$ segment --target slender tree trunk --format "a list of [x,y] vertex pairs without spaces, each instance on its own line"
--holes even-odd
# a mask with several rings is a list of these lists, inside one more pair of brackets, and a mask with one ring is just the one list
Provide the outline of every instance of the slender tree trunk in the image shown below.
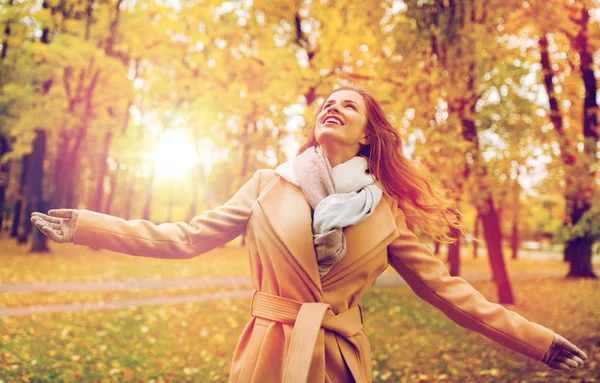
[[478,257],[478,253],[479,235],[480,218],[478,214],[477,213],[474,224],[473,239],[473,250],[472,248],[473,254],[473,259],[477,259]]
[[[33,143],[33,149],[30,163],[28,187],[27,209],[28,213],[24,220],[31,228],[32,224],[29,218],[32,211],[45,212],[49,204],[43,197],[43,190],[44,164],[46,149],[46,132],[41,129],[35,129],[36,136]],[[46,236],[39,230],[34,230],[33,235],[30,252],[39,253],[45,253],[49,252],[46,240]]]
[[434,255],[438,256],[440,252],[440,247],[441,245],[439,241],[434,241]]
[[65,198],[64,203],[66,208],[76,208],[78,198],[80,193],[76,194],[79,183],[80,175],[80,164],[81,160],[80,149],[84,139],[87,135],[87,130],[85,126],[78,128],[73,147],[67,157],[68,160],[63,163],[64,167],[65,181]]
[[17,238],[18,236],[18,232],[20,221],[22,206],[22,200],[18,199],[15,204],[13,213],[11,230],[10,235],[11,238]]
[[[3,227],[5,207],[5,198],[6,190],[8,186],[10,175],[10,164],[7,160],[6,162],[0,165],[0,232],[2,231]],[[7,137],[3,135],[0,135],[0,161],[2,161],[2,157],[11,150],[9,144]]]
[[91,194],[90,200],[88,205],[90,210],[101,212],[102,203],[104,198],[104,181],[106,177],[107,173],[107,162],[110,146],[112,136],[112,132],[108,131],[105,135],[103,143],[102,150],[100,157],[98,161],[98,165],[97,177],[93,185],[93,190]]
[[145,191],[145,195],[143,208],[142,213],[142,219],[146,220],[150,220],[151,214],[151,207],[153,196],[153,188],[155,176],[155,164],[151,162],[150,169],[150,173],[146,184]]
[[519,227],[519,220],[518,222],[520,205],[519,200],[520,188],[518,183],[515,179],[515,186],[514,184],[515,191],[515,195],[513,201],[513,215],[512,220],[511,243],[511,248],[512,252],[511,259],[518,259],[519,244],[520,242],[518,225]]
[[127,220],[131,219],[132,212],[133,198],[134,193],[135,189],[136,178],[135,174],[130,174],[131,178],[130,182],[128,182],[124,200],[125,211],[124,214],[124,219]]
[[205,167],[202,163],[198,168],[198,172],[197,172],[199,179],[199,183],[202,187],[203,199],[204,204],[207,209],[210,209],[214,207],[213,199],[206,180],[206,172]]
[[447,259],[450,266],[449,271],[450,275],[455,276],[460,276],[460,236],[459,238],[460,232],[455,228],[451,228],[449,236],[457,241],[448,245],[448,252]]
[[[484,236],[487,245],[488,257],[492,271],[494,281],[497,287],[498,297],[499,302],[503,304],[514,304],[515,302],[510,281],[506,269],[502,247],[502,235],[499,216],[495,207],[492,195],[485,185],[481,185],[477,192],[485,197],[484,202],[477,207],[477,211],[482,221]],[[466,176],[471,177],[485,177],[487,174],[487,169],[483,163],[481,156],[475,121],[472,116],[476,116],[475,103],[472,99],[467,109],[460,109],[463,138],[472,145],[472,151],[473,165],[467,167]],[[472,62],[470,80],[473,81],[472,77],[475,69]],[[472,170],[475,170],[475,174],[471,174]]]
[[484,236],[487,243],[489,260],[494,280],[498,290],[499,302],[503,304],[514,304],[514,297],[506,269],[502,247],[502,233],[500,229],[499,220],[491,195],[488,193],[484,206],[478,211],[481,217],[484,231]]
[[51,205],[55,208],[61,208],[65,206],[64,201],[66,196],[67,182],[65,175],[65,158],[68,152],[70,138],[63,125],[63,128],[59,134],[59,145],[54,165],[53,166],[53,182],[54,192]]
[[518,259],[519,241],[519,236],[518,223],[516,219],[516,217],[512,224],[511,239],[511,247],[512,253],[511,258],[514,259]]
[[107,197],[106,203],[104,209],[101,211],[105,214],[109,214],[110,216],[117,185],[118,173],[119,175],[120,169],[118,165],[117,168],[112,171],[110,175],[109,181],[110,187],[110,191]]
[[[203,172],[202,166],[200,163],[196,163],[192,168],[190,172],[191,176],[191,196],[190,203],[187,214],[186,221],[189,222],[197,215],[198,195],[198,180],[201,171]],[[194,148],[195,152],[198,157],[200,154],[198,148],[198,133],[195,128],[193,132]]]
[[[460,276],[460,232],[457,228],[451,227],[449,236],[456,241],[454,243],[448,244],[448,249],[447,260],[450,266],[449,273],[453,276]],[[452,211],[457,217],[460,221],[460,216],[458,211]]]
[[27,242],[28,238],[28,226],[23,221],[28,215],[26,210],[27,208],[26,198],[29,185],[27,186],[30,159],[30,155],[23,155],[21,162],[21,170],[19,190],[20,197],[19,198],[20,205],[19,214],[14,218],[16,218],[12,223],[17,225],[15,226],[17,241],[18,244],[23,244]]

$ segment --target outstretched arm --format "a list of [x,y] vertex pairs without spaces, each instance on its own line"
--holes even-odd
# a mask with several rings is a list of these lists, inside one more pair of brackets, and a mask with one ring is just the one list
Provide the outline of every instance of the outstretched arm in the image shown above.
[[461,326],[478,332],[504,346],[531,358],[545,363],[554,368],[567,369],[581,365],[586,357],[584,353],[574,355],[580,357],[563,359],[567,354],[559,352],[561,366],[556,359],[550,364],[552,346],[557,344],[554,331],[530,321],[498,304],[490,302],[478,291],[461,278],[451,276],[442,262],[433,255],[429,247],[419,242],[415,234],[408,229],[403,212],[397,208],[396,215],[396,223],[400,235],[388,247],[389,264],[399,273],[418,296],[442,311],[447,316]]
[[[138,256],[158,258],[191,258],[226,243],[241,234],[244,230],[260,191],[266,182],[264,173],[259,169],[227,203],[213,210],[208,210],[193,218],[189,224],[184,222],[166,223],[158,225],[146,220],[126,220],[108,215],[86,210],[74,210],[62,209],[58,211],[51,211],[54,215],[55,222],[43,220],[39,213],[31,219],[44,233],[54,240],[68,238],[69,228],[72,228],[72,240],[74,244],[90,246]],[[68,212],[76,212],[76,218],[60,218],[55,215],[64,215]]]

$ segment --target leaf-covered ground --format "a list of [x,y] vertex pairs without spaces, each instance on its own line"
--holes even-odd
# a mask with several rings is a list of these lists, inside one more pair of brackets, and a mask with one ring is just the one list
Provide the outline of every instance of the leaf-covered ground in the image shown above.
[[[230,361],[237,339],[249,317],[249,300],[242,299],[160,306],[151,306],[109,311],[38,314],[20,317],[0,317],[0,382],[122,382],[227,382]],[[373,381],[381,382],[600,382],[600,280],[565,280],[560,277],[531,277],[512,280],[517,304],[512,310],[561,334],[587,352],[589,358],[584,369],[568,372],[559,372],[504,348],[478,334],[463,329],[421,300],[407,286],[373,287],[364,298],[365,325],[372,344]],[[20,282],[101,281],[105,280],[229,276],[248,276],[247,253],[239,249],[220,249],[190,260],[162,260],[142,258],[72,246],[53,247],[54,253],[47,255],[33,255],[7,241],[0,241],[1,282]],[[131,291],[28,294],[6,293],[0,295],[0,307],[61,303],[106,301],[145,297],[192,294],[248,288],[248,286],[222,286],[206,288],[185,287],[155,290],[148,289]],[[510,274],[554,272],[566,273],[568,266],[559,261],[520,260],[506,262]],[[490,275],[487,259],[472,260],[467,256],[463,258],[462,273]],[[496,299],[495,286],[486,280],[471,283],[491,301]]]
[[[7,382],[21,381],[40,382],[81,381],[86,382],[113,381],[172,382],[226,381],[231,357],[240,332],[249,317],[249,300],[230,300],[166,306],[143,307],[103,312],[77,312],[0,318],[0,380]],[[558,372],[503,348],[481,336],[463,329],[417,297],[405,286],[372,288],[363,300],[366,328],[372,343],[373,378],[375,382],[429,382],[438,381],[463,382],[597,382],[600,363],[600,281],[571,281],[554,278],[520,279],[514,286],[519,305],[511,308],[527,318],[542,324],[565,336],[588,353],[589,358],[584,369],[572,372]],[[474,286],[493,302],[495,293],[490,282],[473,282]]]
[[[134,256],[106,251],[99,251],[84,247],[67,244],[48,243],[52,252],[48,254],[28,254],[28,246],[20,246],[6,239],[0,239],[0,261],[2,265],[0,269],[0,283],[53,282],[64,282],[81,281],[92,282],[131,279],[163,279],[201,277],[249,276],[249,264],[247,251],[243,248],[233,247],[220,248],[193,258],[185,260],[161,259]],[[507,259],[506,263],[509,273],[534,273],[542,271],[547,272],[568,273],[568,264],[558,260],[543,260],[543,270],[540,269],[540,261],[532,259]],[[469,247],[465,249],[461,262],[461,274],[481,274],[490,275],[489,263],[486,257],[472,258]],[[390,267],[386,272],[395,273]],[[600,270],[600,264],[596,263],[596,269]],[[596,256],[596,262],[600,262],[600,257]]]

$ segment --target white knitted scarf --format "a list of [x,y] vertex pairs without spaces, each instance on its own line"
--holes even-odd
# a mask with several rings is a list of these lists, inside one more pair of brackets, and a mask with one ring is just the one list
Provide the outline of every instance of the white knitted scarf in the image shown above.
[[381,190],[368,170],[368,162],[364,157],[356,156],[343,163],[331,168],[329,161],[319,147],[313,147],[306,150],[291,161],[281,164],[275,169],[277,173],[289,182],[300,187],[314,212],[312,225],[313,237],[321,277],[327,274],[331,268],[346,255],[346,241],[342,231],[344,227],[357,224],[371,215],[380,201],[382,196]]

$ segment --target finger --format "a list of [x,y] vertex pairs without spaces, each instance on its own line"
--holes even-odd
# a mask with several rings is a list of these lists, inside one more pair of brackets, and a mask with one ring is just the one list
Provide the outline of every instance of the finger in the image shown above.
[[562,357],[557,358],[557,361],[565,364],[573,368],[575,368],[579,367],[579,364],[575,361],[573,359],[567,358],[560,356]]
[[61,224],[57,223],[52,223],[44,221],[38,220],[42,225],[50,227],[51,229],[60,233],[62,232]]
[[584,365],[584,361],[579,357],[575,355],[570,358],[572,359],[578,363],[580,367]]
[[52,228],[52,229],[60,232],[62,231],[61,226],[60,224],[56,223],[51,223],[47,225]]
[[587,359],[587,355],[581,350],[577,347],[568,341],[565,340],[561,345],[564,349],[571,353],[571,355],[576,355],[583,359]]
[[49,237],[51,239],[56,242],[61,243],[63,242],[63,236],[58,234],[54,231],[47,225],[43,225],[41,229],[43,233]]
[[60,223],[61,219],[59,218],[52,217],[42,213],[33,212],[35,213],[32,213],[32,218],[36,218],[39,219],[49,222],[56,223]]
[[66,218],[70,219],[72,215],[72,210],[70,209],[51,209],[53,210],[49,210],[48,214],[51,216],[61,218]]
[[37,220],[34,219],[36,218],[32,218],[31,220],[34,225],[34,226],[40,230],[43,225],[41,224],[39,219]]

